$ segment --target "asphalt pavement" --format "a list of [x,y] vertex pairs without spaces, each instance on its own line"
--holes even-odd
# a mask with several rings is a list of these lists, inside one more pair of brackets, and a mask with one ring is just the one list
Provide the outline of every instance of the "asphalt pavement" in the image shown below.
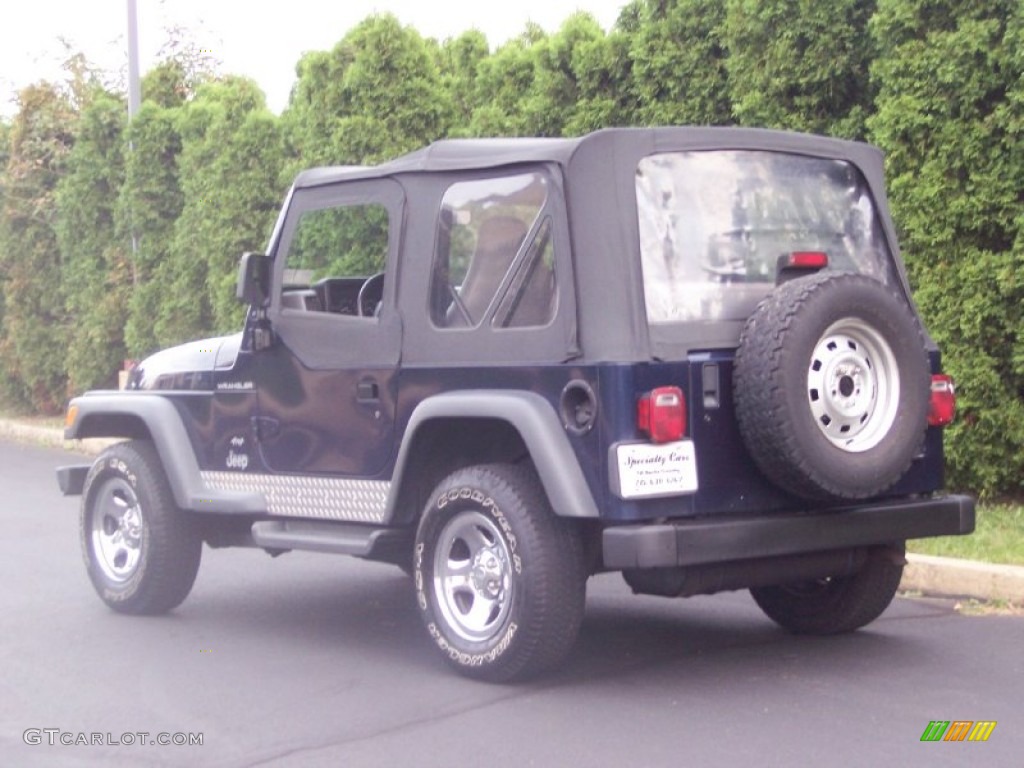
[[[831,638],[793,637],[766,620],[745,591],[683,600],[633,596],[615,573],[591,579],[581,638],[563,668],[531,684],[504,686],[475,683],[452,674],[431,646],[417,614],[409,580],[394,567],[327,555],[297,552],[274,559],[255,549],[205,550],[195,589],[182,606],[164,617],[118,616],[100,603],[85,574],[78,542],[78,500],[58,495],[52,469],[69,458],[61,451],[0,441],[0,745],[0,766],[118,767],[123,766],[360,766],[616,767],[707,766],[1019,766],[1023,747],[1024,616],[962,616],[951,599],[898,598],[880,619],[858,632]],[[923,742],[935,721],[996,723],[986,742]]]

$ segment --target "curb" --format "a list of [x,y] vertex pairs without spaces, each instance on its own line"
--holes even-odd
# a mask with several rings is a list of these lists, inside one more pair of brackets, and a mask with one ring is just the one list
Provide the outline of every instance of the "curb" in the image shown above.
[[908,553],[906,566],[900,586],[900,590],[918,592],[931,596],[973,598],[981,600],[1001,600],[1024,605],[1024,567],[989,563]]
[[[930,596],[969,598],[988,601],[1007,601],[1019,605],[1024,603],[1024,567],[988,563],[908,553],[900,590]],[[104,439],[64,440],[62,429],[26,424],[14,420],[0,418],[0,439],[4,438],[61,448],[73,452],[95,455],[118,440]]]
[[82,453],[92,456],[97,455],[108,446],[119,441],[115,439],[101,438],[89,438],[81,440],[65,440],[63,436],[63,429],[27,424],[13,420],[0,418],[0,439],[9,439],[20,442],[26,442],[56,448],[62,448],[70,452]]

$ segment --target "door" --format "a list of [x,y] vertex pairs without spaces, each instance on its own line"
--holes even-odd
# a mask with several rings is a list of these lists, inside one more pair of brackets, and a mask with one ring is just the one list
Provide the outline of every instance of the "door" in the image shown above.
[[257,440],[264,465],[274,472],[302,476],[375,478],[388,469],[394,450],[394,420],[402,326],[394,302],[395,271],[403,197],[400,185],[390,180],[372,180],[295,189],[274,258],[274,285],[268,314],[274,333],[274,344],[256,354],[258,399]]

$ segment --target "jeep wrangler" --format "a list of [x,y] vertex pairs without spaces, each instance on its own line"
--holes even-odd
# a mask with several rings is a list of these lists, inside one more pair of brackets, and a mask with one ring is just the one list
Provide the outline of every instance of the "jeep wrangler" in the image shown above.
[[68,404],[66,438],[122,437],[91,464],[58,469],[62,492],[81,495],[81,539],[90,580],[107,606],[130,615],[164,613],[185,600],[198,570],[202,544],[340,553],[395,564],[408,572],[429,640],[460,673],[503,682],[538,674],[565,659],[579,631],[589,575],[618,570],[635,593],[680,597],[747,588],[767,616],[792,632],[826,634],[856,630],[884,612],[900,584],[906,539],[970,533],[974,526],[974,501],[943,493],[943,427],[954,417],[955,390],[912,302],[884,192],[881,153],[866,144],[782,132],[728,128],[605,129],[580,138],[446,140],[376,167],[318,168],[298,175],[264,253],[247,253],[239,266],[238,296],[248,307],[243,332],[157,352],[132,370],[126,390],[89,392]]

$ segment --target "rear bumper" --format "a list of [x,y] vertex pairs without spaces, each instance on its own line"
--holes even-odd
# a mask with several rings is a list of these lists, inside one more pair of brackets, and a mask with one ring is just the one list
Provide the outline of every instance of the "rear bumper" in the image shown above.
[[831,510],[821,513],[720,520],[697,520],[612,527],[603,531],[603,562],[608,570],[698,565],[867,546],[918,538],[971,533],[975,526],[975,501],[969,496],[951,495],[924,499],[905,500]]

